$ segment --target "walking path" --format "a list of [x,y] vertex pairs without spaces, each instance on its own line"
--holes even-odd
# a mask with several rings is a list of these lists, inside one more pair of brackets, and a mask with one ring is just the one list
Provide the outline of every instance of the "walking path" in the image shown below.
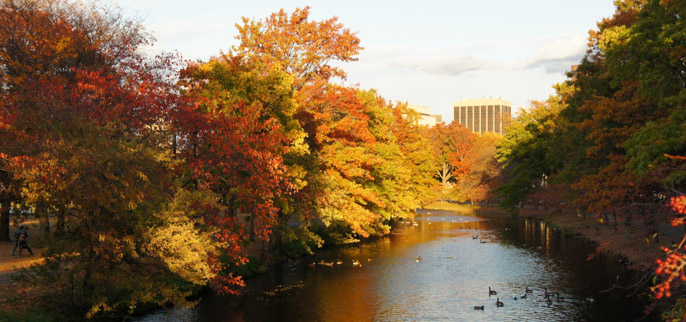
[[[0,242],[0,285],[11,283],[10,275],[18,270],[22,268],[27,268],[41,261],[41,256],[42,248],[37,248],[34,244],[41,234],[37,228],[37,221],[22,222],[22,224],[28,227],[29,238],[27,240],[33,251],[34,255],[29,254],[28,250],[24,249],[22,252],[22,256],[19,256],[19,249],[16,250],[15,256],[12,256],[12,250],[15,244],[14,241],[8,242]],[[10,232],[11,238],[14,238],[15,227],[11,225]]]
[[34,255],[29,255],[28,250],[23,250],[21,258],[19,255],[19,249],[17,249],[15,256],[11,256],[14,245],[14,242],[0,242],[0,284],[5,284],[10,282],[9,275],[19,269],[28,267],[41,261],[40,253],[42,249],[33,247],[32,248]]

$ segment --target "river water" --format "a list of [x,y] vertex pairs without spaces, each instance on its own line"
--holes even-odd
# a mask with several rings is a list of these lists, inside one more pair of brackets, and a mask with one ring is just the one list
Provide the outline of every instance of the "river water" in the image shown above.
[[[208,296],[197,306],[190,309],[157,312],[136,320],[147,321],[431,321],[635,321],[644,317],[645,300],[619,288],[608,291],[613,285],[631,285],[642,273],[627,269],[623,259],[602,253],[592,256],[596,246],[579,238],[567,236],[534,219],[486,218],[462,216],[450,211],[421,210],[415,224],[403,223],[388,237],[359,245],[328,250],[304,262],[283,264],[267,274],[249,281],[245,294],[239,297]],[[659,321],[658,313],[653,313],[640,321]],[[340,259],[342,264],[311,266],[313,262],[329,263]],[[489,296],[489,286],[498,294]],[[495,306],[497,299],[504,303],[502,307]],[[550,301],[546,300],[545,291],[551,294]],[[483,306],[484,310],[475,310],[474,306]],[[361,265],[352,265],[355,259]]]

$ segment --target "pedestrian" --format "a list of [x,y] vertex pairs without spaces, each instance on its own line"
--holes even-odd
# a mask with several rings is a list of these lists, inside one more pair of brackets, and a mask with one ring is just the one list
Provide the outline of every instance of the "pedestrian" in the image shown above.
[[19,228],[15,233],[15,245],[12,252],[12,256],[14,256],[16,251],[17,247],[20,247],[19,251],[19,255],[21,256],[23,249],[27,249],[29,251],[30,255],[33,255],[33,252],[27,242],[28,234],[25,228],[22,224]]

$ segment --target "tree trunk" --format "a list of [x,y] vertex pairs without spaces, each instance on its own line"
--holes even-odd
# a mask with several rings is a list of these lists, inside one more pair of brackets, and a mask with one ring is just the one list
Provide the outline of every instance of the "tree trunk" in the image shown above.
[[449,181],[452,177],[452,171],[451,166],[447,163],[443,163],[442,166],[441,171],[439,171],[439,174],[444,190],[447,186]]
[[0,242],[6,241],[10,241],[9,233],[10,223],[10,211],[9,202],[0,204]]
[[250,215],[249,228],[249,240],[250,242],[254,242],[255,240],[255,222],[254,215]]
[[50,232],[50,223],[48,210],[46,206],[42,204],[41,204],[36,207],[36,215],[38,216],[39,220],[40,228],[43,234],[43,236],[47,236]]
[[61,233],[65,232],[64,231],[65,221],[65,216],[64,212],[61,212],[61,211],[57,213],[56,232]]

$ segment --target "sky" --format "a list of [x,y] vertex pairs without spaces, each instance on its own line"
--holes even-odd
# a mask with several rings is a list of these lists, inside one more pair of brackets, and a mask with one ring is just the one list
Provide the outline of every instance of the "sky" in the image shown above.
[[498,98],[511,102],[514,110],[528,107],[531,100],[543,100],[554,93],[552,85],[566,80],[565,72],[581,60],[587,47],[588,30],[597,29],[596,23],[614,12],[613,0],[455,0],[451,1],[359,0],[328,1],[318,0],[303,1],[297,0],[266,1],[260,0],[226,1],[212,0],[120,0],[116,2],[129,17],[140,17],[147,29],[157,40],[152,51],[177,51],[186,59],[205,61],[237,44],[235,24],[241,22],[241,17],[261,20],[282,8],[289,13],[298,8],[311,7],[310,19],[318,21],[336,16],[344,26],[357,34],[364,48],[356,61],[340,65],[348,74],[345,84],[374,89],[388,100],[431,107],[432,114],[441,114],[445,123],[453,120],[453,103],[463,99]]

